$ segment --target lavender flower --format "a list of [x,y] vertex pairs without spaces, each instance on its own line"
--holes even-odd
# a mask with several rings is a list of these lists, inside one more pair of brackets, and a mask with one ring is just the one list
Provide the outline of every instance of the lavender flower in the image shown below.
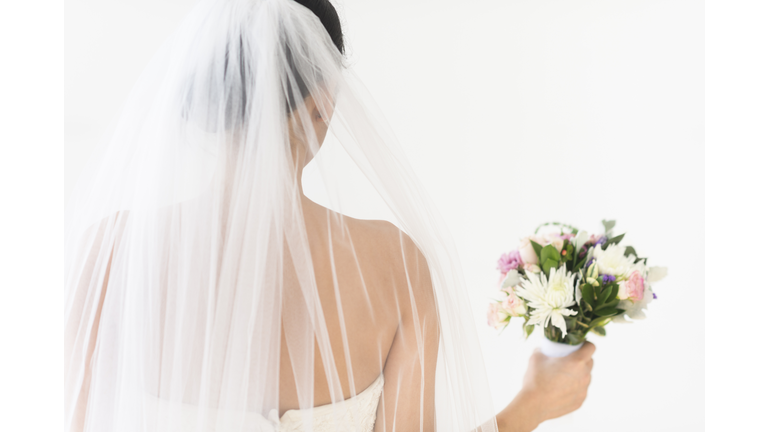
[[601,245],[607,242],[607,240],[608,240],[606,236],[602,236],[596,241],[595,246],[600,245]]
[[615,276],[606,274],[601,275],[604,284],[615,282],[616,278]]
[[502,254],[498,261],[498,265],[497,269],[505,274],[511,270],[516,269],[524,263],[520,255],[519,251],[515,250],[508,253]]
[[653,295],[653,299],[657,299],[657,296],[654,292]]

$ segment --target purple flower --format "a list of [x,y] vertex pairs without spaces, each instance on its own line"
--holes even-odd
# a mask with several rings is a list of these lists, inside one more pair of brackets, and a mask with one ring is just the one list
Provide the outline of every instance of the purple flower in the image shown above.
[[601,275],[604,284],[610,283],[611,282],[615,282],[616,278],[616,277],[612,275],[604,274],[605,275]]
[[505,274],[511,270],[516,269],[524,263],[520,255],[519,251],[515,250],[508,253],[502,254],[498,261],[498,265],[497,269]]
[[607,242],[607,240],[608,240],[606,236],[602,236],[596,241],[595,246],[600,245],[601,245]]
[[594,264],[595,258],[592,258],[586,263],[585,268],[589,269],[588,268],[592,265],[593,262]]
[[657,299],[657,296],[654,292],[653,295],[653,299]]

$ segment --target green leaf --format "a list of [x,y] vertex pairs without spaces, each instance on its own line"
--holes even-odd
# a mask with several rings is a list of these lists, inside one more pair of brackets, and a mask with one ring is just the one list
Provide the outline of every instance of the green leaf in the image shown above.
[[596,327],[603,327],[611,321],[611,317],[607,317],[603,318],[595,319],[589,326],[589,330]]
[[534,325],[527,325],[529,326],[525,326],[526,339],[528,338],[533,331],[535,327]]
[[595,308],[594,290],[592,286],[588,284],[582,284],[581,289],[582,287],[582,297],[587,304],[593,309]]
[[614,283],[608,286],[611,288],[611,292],[609,296],[607,298],[605,302],[607,304],[611,303],[612,302],[616,299],[618,292],[619,288],[618,284]]
[[606,331],[604,327],[596,327],[592,329],[593,332],[601,336],[605,336],[606,335]]
[[607,233],[615,226],[616,222],[615,220],[611,220],[607,221],[606,220],[602,220],[602,223],[605,229],[605,233]]
[[542,270],[547,277],[550,273],[550,269],[553,268],[557,268],[559,264],[559,261],[554,260],[550,258],[549,258],[543,263]]
[[605,303],[607,299],[610,295],[612,290],[609,286],[604,286],[601,291],[598,297],[598,299],[596,304],[598,305],[596,309],[599,309],[601,305]]
[[600,305],[595,308],[595,311],[608,308],[613,308],[617,306],[619,302],[619,299],[615,299],[609,302],[606,301],[605,303]]
[[583,267],[586,262],[587,256],[585,253],[585,256],[579,261],[575,264],[573,268],[575,269],[579,269],[583,268]]
[[637,253],[633,247],[631,246],[627,246],[625,250],[624,256],[628,258],[630,254],[635,255],[635,257],[637,257]]
[[618,314],[619,310],[614,307],[606,307],[608,308],[603,308],[599,310],[594,311],[595,315],[603,317],[610,316],[617,314]]
[[555,247],[551,245],[546,245],[541,251],[541,262],[545,262],[549,259],[555,260],[559,264],[561,255]]
[[619,235],[609,239],[604,245],[604,247],[607,247],[609,245],[614,244],[618,244],[623,238],[625,234],[620,234],[622,235]]
[[539,262],[542,262],[541,257],[542,246],[536,242],[531,240],[530,242],[532,247],[533,248],[535,253],[539,259]]

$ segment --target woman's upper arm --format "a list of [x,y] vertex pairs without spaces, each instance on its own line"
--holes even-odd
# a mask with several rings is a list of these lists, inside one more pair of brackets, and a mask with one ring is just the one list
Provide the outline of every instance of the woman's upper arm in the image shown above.
[[407,277],[397,288],[397,302],[400,313],[400,322],[384,367],[384,386],[377,413],[375,432],[394,431],[434,431],[435,374],[440,336],[437,309],[428,267],[425,258],[414,244],[406,236],[402,249]]

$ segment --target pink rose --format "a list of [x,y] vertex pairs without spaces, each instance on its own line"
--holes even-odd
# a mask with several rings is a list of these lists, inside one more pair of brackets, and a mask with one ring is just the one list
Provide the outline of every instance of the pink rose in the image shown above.
[[496,329],[502,328],[505,324],[506,314],[501,308],[499,303],[495,302],[489,304],[487,315],[487,319],[488,325]]
[[636,270],[630,275],[628,279],[619,283],[618,299],[623,300],[630,299],[633,303],[642,300],[644,296],[644,280],[640,272]]
[[515,295],[511,288],[503,290],[508,292],[509,295],[503,300],[501,304],[501,308],[505,310],[510,316],[515,317],[519,317],[525,315],[526,311],[526,307],[523,301]]

